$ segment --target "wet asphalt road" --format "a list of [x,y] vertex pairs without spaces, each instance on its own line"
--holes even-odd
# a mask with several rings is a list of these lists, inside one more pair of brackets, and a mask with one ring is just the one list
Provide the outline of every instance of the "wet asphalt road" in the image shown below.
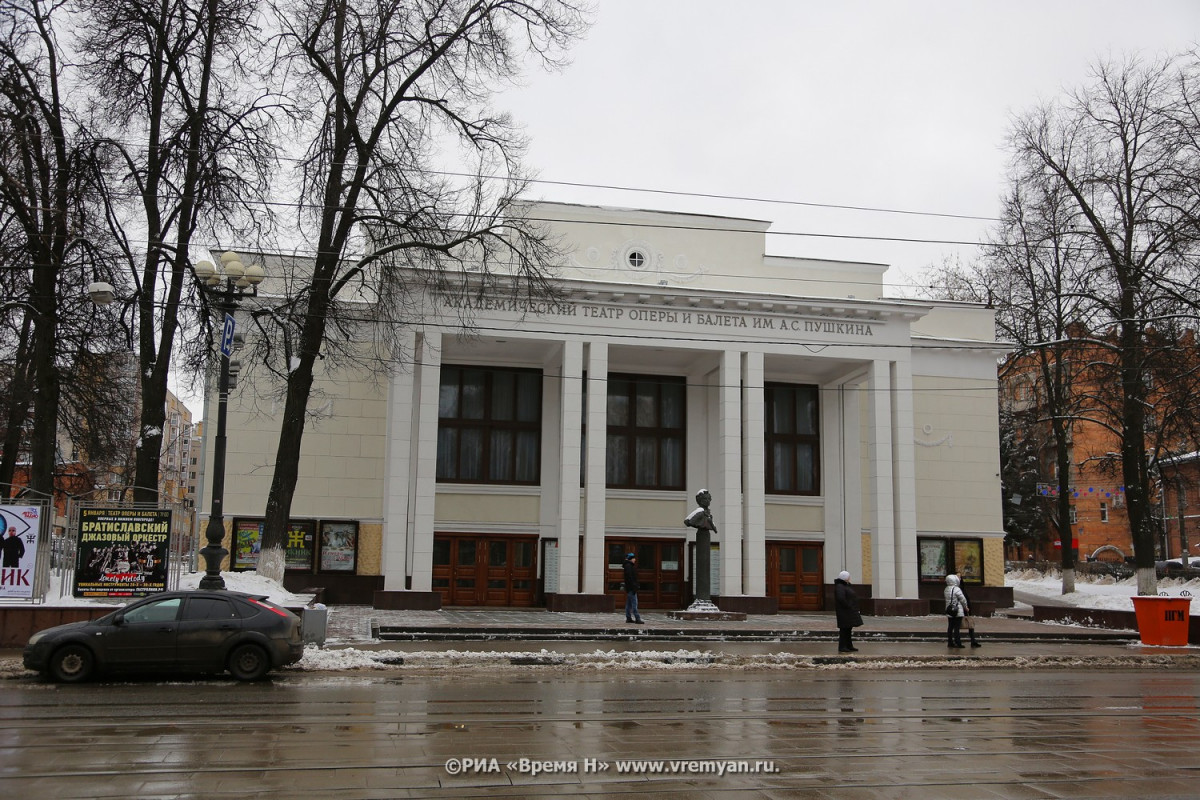
[[[76,687],[46,685],[31,679],[5,681],[0,697],[0,790],[5,798],[277,798],[536,797],[765,798],[965,798],[1200,797],[1200,675],[1191,670],[968,671],[945,668],[873,672],[756,671],[626,672],[468,670],[438,674],[358,673],[288,673],[265,683],[245,685],[226,680],[102,683]],[[622,765],[622,759],[659,760]]]

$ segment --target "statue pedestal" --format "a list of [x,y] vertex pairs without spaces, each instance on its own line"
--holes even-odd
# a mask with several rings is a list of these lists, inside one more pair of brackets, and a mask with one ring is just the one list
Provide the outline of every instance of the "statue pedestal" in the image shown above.
[[670,611],[666,613],[667,618],[681,620],[710,620],[733,621],[744,621],[748,615],[742,612],[730,612],[722,611],[710,601],[704,600],[696,600],[684,611]]

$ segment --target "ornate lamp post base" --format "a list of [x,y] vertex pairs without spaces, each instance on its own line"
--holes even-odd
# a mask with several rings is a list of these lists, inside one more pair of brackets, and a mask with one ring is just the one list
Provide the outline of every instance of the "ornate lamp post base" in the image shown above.
[[203,590],[224,590],[226,586],[221,574],[221,564],[229,551],[222,546],[224,535],[224,529],[223,518],[210,518],[206,531],[207,545],[198,552],[204,558],[205,566],[205,575],[199,583],[199,588]]

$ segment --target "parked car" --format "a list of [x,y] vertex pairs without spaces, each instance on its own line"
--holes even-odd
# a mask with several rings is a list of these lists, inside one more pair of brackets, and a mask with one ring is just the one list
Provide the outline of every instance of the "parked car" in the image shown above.
[[173,591],[150,596],[95,620],[62,625],[34,633],[24,650],[24,665],[60,682],[79,683],[99,674],[129,672],[219,673],[228,670],[235,679],[246,681],[262,679],[270,670],[298,661],[303,655],[301,623],[298,616],[261,596],[229,591]]
[[1158,578],[1169,577],[1195,577],[1200,576],[1200,557],[1189,557],[1186,564],[1179,558],[1155,562],[1156,570]]

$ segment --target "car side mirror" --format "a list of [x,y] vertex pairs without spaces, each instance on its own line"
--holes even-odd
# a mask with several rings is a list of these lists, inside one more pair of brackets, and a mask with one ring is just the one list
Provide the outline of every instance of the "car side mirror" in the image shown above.
[[118,626],[122,626],[125,622],[125,618],[123,613],[118,613],[120,614],[115,615],[112,621],[113,625]]

